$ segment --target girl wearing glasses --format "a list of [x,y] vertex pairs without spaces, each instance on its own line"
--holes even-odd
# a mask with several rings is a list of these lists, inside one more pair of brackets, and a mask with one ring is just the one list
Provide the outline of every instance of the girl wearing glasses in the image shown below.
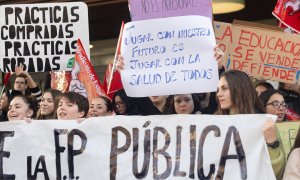
[[120,89],[122,90],[118,90],[115,94],[112,102],[116,115],[139,115],[138,109],[136,105],[129,100],[129,98],[125,92],[124,89]]
[[268,90],[266,91],[261,93],[261,94],[259,97],[259,98],[263,104],[266,110],[266,113],[276,115],[278,117],[276,121],[277,123],[280,122],[284,121],[284,120],[288,105],[286,104],[283,96],[280,91],[276,90]]

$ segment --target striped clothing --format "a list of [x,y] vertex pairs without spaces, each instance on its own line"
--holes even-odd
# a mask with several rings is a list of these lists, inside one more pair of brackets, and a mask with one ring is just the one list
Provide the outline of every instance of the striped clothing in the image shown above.
[[42,97],[42,93],[39,87],[37,86],[34,88],[29,88],[29,89],[31,93],[30,96],[31,94],[34,98],[35,96],[35,99],[39,102],[40,102]]

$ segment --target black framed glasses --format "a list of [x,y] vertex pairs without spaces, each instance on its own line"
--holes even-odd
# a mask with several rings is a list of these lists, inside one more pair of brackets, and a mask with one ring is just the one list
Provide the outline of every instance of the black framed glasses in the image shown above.
[[272,102],[265,104],[268,105],[272,105],[275,109],[279,109],[281,107],[285,110],[286,108],[287,110],[288,106],[285,102],[281,102],[281,103],[278,101],[272,101]]

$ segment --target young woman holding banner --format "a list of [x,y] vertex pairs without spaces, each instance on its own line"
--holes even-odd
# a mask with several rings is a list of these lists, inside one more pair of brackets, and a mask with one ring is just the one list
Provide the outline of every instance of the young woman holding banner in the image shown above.
[[40,104],[40,108],[37,114],[36,120],[37,119],[44,120],[48,119],[52,119],[56,118],[54,116],[55,113],[54,113],[57,108],[58,102],[58,98],[62,93],[61,91],[54,89],[47,89],[42,96]]
[[0,107],[1,113],[0,118],[0,122],[7,121],[8,121],[7,113],[9,109],[9,105],[11,101],[14,97],[18,95],[22,95],[23,94],[19,91],[13,90],[9,90],[5,88],[5,89],[1,97],[0,102]]
[[91,117],[108,116],[113,114],[113,106],[111,100],[106,97],[102,96],[97,96],[99,97],[94,98],[90,104],[88,116]]
[[89,104],[87,98],[86,98],[80,94],[75,92],[70,91],[68,92],[62,93],[62,94],[59,101],[57,110],[56,111],[57,119],[60,120],[79,120],[83,118],[86,118],[89,108]]
[[9,121],[18,120],[27,120],[33,118],[31,117],[35,117],[38,108],[38,104],[37,102],[33,97],[29,96],[22,95],[18,95],[14,97],[10,103],[9,108],[7,115]]
[[[248,114],[263,113],[264,109],[259,101],[256,93],[250,79],[246,73],[241,71],[234,70],[230,70],[223,73],[219,81],[217,93],[218,110],[217,110],[216,114],[223,115],[244,114]],[[262,130],[267,144],[272,164],[273,169],[277,179],[281,179],[285,165],[285,159],[283,150],[282,145],[279,138],[275,124],[274,120],[268,120],[264,125]]]

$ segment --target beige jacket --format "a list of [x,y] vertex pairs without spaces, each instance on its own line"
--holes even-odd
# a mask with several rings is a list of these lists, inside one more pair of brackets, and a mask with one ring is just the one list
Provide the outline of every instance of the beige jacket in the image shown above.
[[284,174],[283,179],[284,180],[300,180],[300,148],[295,148],[291,153],[289,157],[286,165]]

